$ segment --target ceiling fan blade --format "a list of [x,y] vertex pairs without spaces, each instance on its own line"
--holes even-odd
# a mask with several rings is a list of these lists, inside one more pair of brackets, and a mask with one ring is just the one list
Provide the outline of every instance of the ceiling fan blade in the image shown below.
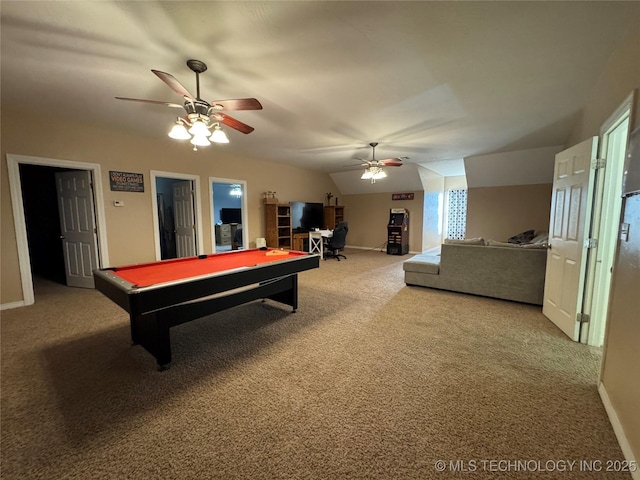
[[196,99],[177,79],[170,74],[160,71],[151,69],[151,71],[163,81],[172,89],[178,94],[182,97],[186,97],[187,99],[194,100]]
[[244,99],[239,99],[217,100],[210,102],[213,109],[218,110],[260,110],[263,108],[261,104],[257,99],[253,98],[242,98]]
[[[403,165],[403,163],[402,158],[390,158],[382,160],[378,161],[385,165],[386,166],[391,167],[398,166],[398,167]],[[408,157],[403,157],[406,158]]]
[[185,108],[181,105],[169,102],[150,100],[140,99],[121,97],[115,97],[116,99],[128,101],[144,102],[145,103],[158,104],[167,106],[175,108]]
[[361,167],[365,167],[365,168],[369,166],[369,164],[367,163],[361,163],[357,164],[354,164],[342,165],[342,167],[352,167],[356,166]]
[[245,134],[248,134],[255,130],[254,128],[234,118],[223,113],[215,113],[213,116],[220,122]]

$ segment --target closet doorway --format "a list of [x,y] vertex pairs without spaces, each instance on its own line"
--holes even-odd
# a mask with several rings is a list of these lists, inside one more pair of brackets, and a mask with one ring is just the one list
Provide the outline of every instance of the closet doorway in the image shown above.
[[[23,300],[3,307],[8,309],[35,303],[33,277],[34,273],[54,281],[62,282],[70,286],[93,288],[92,270],[109,264],[102,182],[93,180],[102,178],[100,164],[57,159],[7,154],[8,179],[11,196]],[[71,177],[84,185],[82,192],[76,191],[62,195],[62,200],[56,197],[57,185],[56,175],[61,180]],[[79,228],[61,232],[64,223],[62,213],[74,220],[70,222]],[[63,205],[82,205],[80,209],[57,209],[61,200]],[[42,255],[56,257],[52,264],[42,264]]]

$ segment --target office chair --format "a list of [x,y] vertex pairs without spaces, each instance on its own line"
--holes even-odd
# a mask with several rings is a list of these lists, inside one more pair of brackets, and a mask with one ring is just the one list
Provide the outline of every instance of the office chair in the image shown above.
[[342,221],[334,229],[332,237],[329,238],[324,251],[325,252],[324,259],[331,258],[336,258],[339,262],[341,257],[347,259],[345,255],[339,253],[339,251],[345,247],[347,232],[348,234],[348,222]]
[[234,235],[234,237],[232,241],[232,248],[233,250],[237,250],[242,247],[243,235],[243,229],[240,227],[238,227]]

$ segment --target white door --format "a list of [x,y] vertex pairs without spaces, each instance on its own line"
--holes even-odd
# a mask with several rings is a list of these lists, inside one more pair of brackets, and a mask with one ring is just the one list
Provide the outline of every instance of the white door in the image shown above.
[[192,182],[188,180],[183,181],[178,181],[173,184],[173,201],[175,230],[176,250],[178,258],[196,256],[195,221]]
[[60,218],[61,236],[65,264],[66,282],[68,286],[88,288],[94,288],[93,270],[98,267],[97,254],[97,243],[94,212],[94,203],[90,171],[77,170],[75,171],[55,173]]
[[556,155],[549,232],[549,249],[547,259],[543,311],[546,316],[574,341],[579,341],[580,323],[578,316],[582,311],[588,245],[585,242],[589,233],[593,200],[593,191],[596,167],[598,137],[593,137]]

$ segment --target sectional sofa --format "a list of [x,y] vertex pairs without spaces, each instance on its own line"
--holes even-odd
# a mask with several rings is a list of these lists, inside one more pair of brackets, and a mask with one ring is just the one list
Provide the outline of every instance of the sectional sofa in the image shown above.
[[475,243],[454,243],[441,245],[440,255],[419,254],[403,262],[405,284],[410,285],[434,288],[497,298],[538,305],[542,305],[543,301],[547,251],[545,245],[510,245],[502,243],[482,240]]

